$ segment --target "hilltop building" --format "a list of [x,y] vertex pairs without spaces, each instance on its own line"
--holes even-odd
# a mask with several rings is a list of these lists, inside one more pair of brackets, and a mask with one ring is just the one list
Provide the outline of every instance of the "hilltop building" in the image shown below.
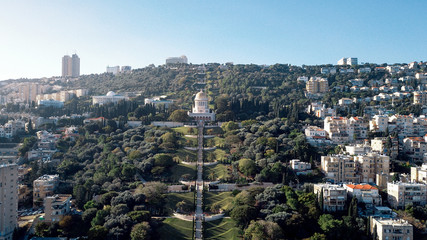
[[187,56],[183,55],[179,57],[170,57],[166,59],[166,64],[177,64],[182,63],[187,64],[188,62]]
[[358,63],[358,59],[356,58],[341,58],[337,63],[337,65],[357,65]]
[[347,192],[345,188],[341,186],[337,185],[329,184],[314,184],[314,192],[318,197],[319,198],[319,202],[323,203],[322,205],[322,209],[323,211],[332,212],[341,211],[345,210],[345,206],[347,199]]
[[68,194],[56,194],[56,195],[44,198],[44,202],[45,220],[51,222],[60,221],[62,217],[71,212],[71,201],[72,195]]
[[210,109],[209,108],[208,101],[208,97],[206,93],[202,90],[196,94],[195,100],[195,104],[192,110],[192,112],[188,112],[188,115],[196,120],[213,121],[215,121],[215,113]]
[[80,73],[80,58],[76,55],[78,54],[74,54],[70,57],[69,55],[65,55],[62,59],[62,77],[79,77]]

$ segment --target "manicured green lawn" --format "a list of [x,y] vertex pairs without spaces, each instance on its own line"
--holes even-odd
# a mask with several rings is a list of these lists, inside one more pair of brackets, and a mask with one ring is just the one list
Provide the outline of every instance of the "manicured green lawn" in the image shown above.
[[206,211],[209,211],[211,206],[215,203],[218,202],[221,206],[222,209],[227,210],[231,209],[233,200],[232,192],[205,192],[204,197],[205,197],[205,201],[204,202]]
[[241,239],[240,234],[239,235],[240,230],[232,219],[224,218],[222,219],[217,220],[210,222],[206,222],[205,225],[205,233],[204,238],[207,239],[211,240],[220,239],[228,239],[226,240],[235,239]]
[[178,183],[182,175],[186,174],[190,174],[190,179],[195,179],[196,173],[196,166],[191,165],[177,164],[170,169],[171,174],[169,178],[169,181],[173,183]]
[[181,149],[178,149],[174,155],[174,156],[178,156],[182,161],[190,162],[194,162],[197,161],[197,151],[188,150],[183,148],[179,148]]
[[168,215],[172,216],[174,211],[175,209],[176,211],[176,205],[177,203],[182,201],[185,200],[193,204],[194,202],[194,192],[188,192],[186,193],[168,193],[166,197],[165,211],[166,211]]
[[[190,128],[188,127],[175,127],[177,128],[172,128],[172,130],[183,134],[186,135],[197,135],[198,129],[196,128],[192,128],[194,130],[189,130]],[[193,131],[193,133],[189,133],[189,131]]]
[[[231,176],[228,171],[226,165],[222,164],[216,164],[218,165],[210,166],[205,166],[204,169],[204,176],[203,174],[204,179],[208,180],[224,179],[230,178]],[[214,178],[212,179],[212,175]]]
[[193,223],[190,221],[184,221],[179,219],[173,218],[168,218],[163,221],[163,225],[159,228],[157,229],[157,233],[158,233],[161,240],[177,240],[192,239],[193,235]]

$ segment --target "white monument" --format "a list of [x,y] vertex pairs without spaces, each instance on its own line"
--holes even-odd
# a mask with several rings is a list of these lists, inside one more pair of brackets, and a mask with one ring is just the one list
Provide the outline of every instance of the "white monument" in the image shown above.
[[208,100],[207,94],[202,90],[196,94],[195,100],[195,104],[192,110],[192,112],[188,112],[188,115],[196,120],[213,121],[215,121],[215,113],[214,113],[209,109]]

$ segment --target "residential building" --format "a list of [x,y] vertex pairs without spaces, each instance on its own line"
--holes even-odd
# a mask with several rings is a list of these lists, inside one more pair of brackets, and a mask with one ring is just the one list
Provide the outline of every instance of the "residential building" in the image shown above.
[[43,87],[41,84],[33,83],[28,83],[24,85],[19,87],[19,95],[20,97],[25,103],[30,104],[36,101],[36,97],[37,95],[42,93],[43,91]]
[[361,139],[366,139],[368,136],[368,123],[364,118],[358,117],[352,117],[349,119],[349,123],[353,130],[353,132],[354,136],[350,136],[354,139],[363,140]]
[[1,164],[0,167],[0,240],[12,240],[14,230],[18,227],[17,223],[18,201],[18,166],[15,164]]
[[403,139],[403,152],[409,156],[412,161],[423,161],[424,159],[424,154],[427,153],[427,144],[424,138],[420,137],[408,137]]
[[356,163],[351,156],[347,155],[330,155],[326,156],[321,156],[321,171],[325,174],[325,178],[329,181],[333,183],[360,183],[360,176],[356,175],[357,167]]
[[308,126],[305,130],[306,140],[307,138],[308,143],[314,146],[319,146],[331,145],[332,143],[333,142],[327,139],[326,138],[327,134],[325,130],[316,126]]
[[363,67],[358,69],[358,73],[370,73],[371,72],[371,68],[369,67]]
[[388,116],[386,115],[375,115],[369,123],[369,130],[373,132],[386,132],[388,128]]
[[341,58],[337,63],[337,65],[357,65],[358,63],[358,59],[356,58]]
[[348,81],[354,86],[363,87],[364,85],[364,79],[360,79],[356,78],[357,79],[352,79]]
[[209,102],[207,94],[202,90],[196,94],[194,108],[193,106],[192,112],[188,112],[188,115],[196,120],[213,121],[215,121],[215,114],[210,108],[209,110],[209,106],[208,102]]
[[426,105],[427,103],[427,91],[416,91],[415,90],[414,95],[413,103],[416,104]]
[[377,153],[369,153],[365,155],[358,155],[353,158],[356,163],[357,167],[357,174],[360,178],[360,182],[367,183],[376,183],[376,174],[390,174],[390,157],[385,155],[381,155]]
[[166,59],[166,64],[177,64],[181,63],[182,65],[182,63],[187,64],[188,62],[188,60],[186,56],[184,55],[180,56],[182,57],[170,57]]
[[354,126],[350,124],[350,122],[348,118],[342,117],[326,117],[324,120],[324,129],[327,133],[330,140],[337,144],[342,144],[347,143],[353,140],[354,138]]
[[349,198],[351,198],[356,197],[359,203],[363,202],[366,206],[366,207],[371,208],[375,206],[380,206],[382,205],[382,201],[381,197],[377,188],[368,184],[344,184],[344,187],[347,191]]
[[392,208],[397,209],[404,209],[407,205],[411,204],[415,206],[423,206],[427,203],[426,199],[427,187],[425,184],[417,183],[412,183],[394,182],[392,183],[387,183],[387,187],[388,201]]
[[44,203],[45,221],[52,222],[56,222],[60,221],[62,217],[70,213],[71,211],[71,203],[70,201],[72,197],[72,195],[68,194],[58,194],[51,196],[47,197],[44,199]]
[[421,167],[411,167],[411,174],[410,178],[411,182],[414,182],[427,184],[427,163],[423,163]]
[[364,144],[360,144],[346,145],[345,148],[345,152],[350,155],[361,155],[366,154],[370,152],[371,152],[371,148],[369,144],[366,140]]
[[351,105],[353,102],[354,101],[350,98],[342,98],[340,99],[339,100],[338,105],[344,106],[345,105]]
[[52,196],[59,183],[59,175],[44,175],[33,181],[33,205],[37,206],[43,203],[44,198],[49,197],[47,196]]
[[306,82],[310,79],[309,78],[305,76],[301,76],[297,78],[297,81],[301,81]]
[[396,159],[398,154],[398,142],[397,138],[389,137],[391,138],[385,137],[375,137],[377,138],[371,139],[371,147],[372,151],[373,151],[390,156],[391,159]]
[[347,192],[345,188],[341,186],[337,185],[329,184],[314,184],[314,192],[318,197],[319,198],[319,202],[323,203],[322,206],[322,210],[328,212],[344,211],[345,210],[345,206],[347,199]]
[[70,57],[69,55],[65,55],[62,59],[62,77],[79,77],[80,73],[80,58],[76,55],[78,54],[74,54]]
[[97,104],[102,105],[109,103],[112,103],[117,104],[119,101],[124,100],[128,100],[128,97],[123,96],[119,95],[112,91],[110,91],[104,96],[93,96],[92,99],[93,105]]
[[336,74],[336,68],[334,67],[322,67],[321,70],[321,74]]
[[378,218],[370,217],[370,227],[371,225],[370,231],[373,235],[375,230],[376,234],[378,240],[413,240],[413,226],[406,221],[402,219],[390,219]]
[[306,84],[306,88],[307,94],[320,94],[325,93],[329,91],[329,86],[327,78],[311,77],[309,81]]
[[120,66],[111,66],[113,67],[107,66],[106,68],[106,72],[109,73],[111,73],[115,75],[119,73],[120,73]]
[[122,74],[123,73],[127,73],[131,72],[132,69],[131,66],[122,66],[121,69]]
[[290,161],[291,165],[291,168],[295,171],[297,175],[310,173],[311,171],[311,164],[306,162],[303,162],[297,159],[294,159]]

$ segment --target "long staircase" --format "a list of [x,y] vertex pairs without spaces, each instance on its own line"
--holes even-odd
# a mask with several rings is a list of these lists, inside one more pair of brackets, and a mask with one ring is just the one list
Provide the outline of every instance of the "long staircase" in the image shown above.
[[203,131],[204,127],[203,126],[203,122],[201,121],[198,126],[198,140],[197,169],[196,192],[196,200],[195,221],[195,225],[194,238],[197,240],[203,239],[203,223],[204,219],[203,208],[203,176],[202,178],[203,170]]

